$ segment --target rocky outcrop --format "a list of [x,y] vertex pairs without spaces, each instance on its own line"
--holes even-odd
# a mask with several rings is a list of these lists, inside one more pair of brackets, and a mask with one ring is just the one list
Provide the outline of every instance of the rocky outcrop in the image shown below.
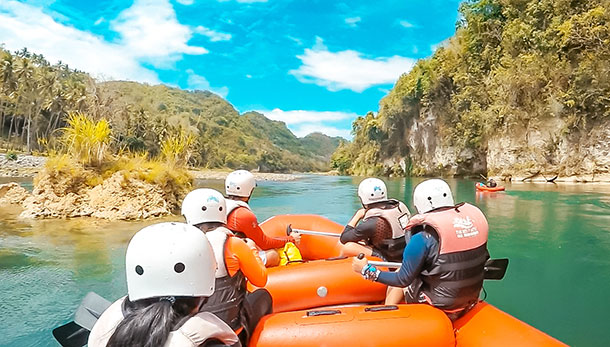
[[545,181],[553,179],[557,181],[579,181],[583,182],[610,181],[610,120],[590,124],[583,130],[569,129],[564,119],[557,117],[550,117],[528,127],[517,126],[501,131],[488,141],[487,160],[487,168],[489,175],[500,179],[511,180],[524,180]]
[[485,154],[478,150],[464,146],[450,145],[443,135],[443,127],[433,112],[425,112],[421,118],[412,118],[403,136],[408,154],[404,156],[396,156],[384,159],[383,165],[391,171],[392,166],[398,167],[405,173],[417,176],[434,176],[438,175],[459,176],[486,172]]
[[0,184],[0,206],[10,204],[20,204],[28,197],[29,193],[19,184],[14,182],[11,182],[6,184]]
[[167,215],[171,214],[173,209],[177,207],[178,202],[171,199],[167,199],[166,194],[157,186],[135,179],[126,178],[121,172],[117,172],[101,184],[95,187],[87,192],[89,208],[92,210],[91,216],[99,218],[116,220],[117,219],[127,220],[142,219]]
[[476,176],[482,174],[502,180],[561,181],[588,182],[610,182],[610,119],[587,125],[586,129],[578,130],[569,128],[564,118],[551,116],[526,126],[519,124],[500,129],[481,146],[477,149],[468,146],[450,145],[443,133],[444,125],[440,123],[432,112],[425,112],[421,118],[411,119],[403,137],[408,152],[407,156],[392,156],[382,159],[387,172],[395,172],[398,167],[401,172],[417,176]]
[[24,211],[20,214],[23,218],[66,218],[88,216],[112,220],[132,220],[169,215],[179,206],[179,198],[172,193],[168,193],[160,187],[129,176],[120,171],[115,173],[110,177],[94,187],[87,185],[87,175],[70,175],[53,173],[45,170],[37,178],[32,195],[23,202]]

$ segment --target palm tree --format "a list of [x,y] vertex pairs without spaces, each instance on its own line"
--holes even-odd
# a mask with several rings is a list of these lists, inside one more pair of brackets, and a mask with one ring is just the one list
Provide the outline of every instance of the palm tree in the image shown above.
[[[13,71],[13,59],[12,55],[7,52],[0,52],[4,53],[0,62],[0,103],[1,111],[0,134],[0,138],[4,131],[6,112],[7,107],[8,109],[10,95],[15,87],[15,83]],[[9,130],[9,138],[10,136],[10,128]]]
[[[19,106],[22,106],[23,118],[22,132],[21,134],[23,143],[23,138],[27,132],[26,144],[28,153],[31,149],[30,143],[31,135],[30,131],[34,101],[33,102],[36,87],[35,74],[34,68],[28,58],[19,59],[15,69],[15,73],[17,77],[18,83]],[[23,49],[27,54],[27,49]]]

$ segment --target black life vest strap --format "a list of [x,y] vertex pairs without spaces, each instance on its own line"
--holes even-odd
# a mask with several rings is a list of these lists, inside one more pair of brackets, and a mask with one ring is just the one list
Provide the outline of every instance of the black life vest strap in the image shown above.
[[227,276],[216,279],[215,290],[201,310],[212,313],[229,325],[232,329],[236,330],[242,326],[242,311],[243,303],[246,293],[246,281],[244,276],[240,270],[233,276]]

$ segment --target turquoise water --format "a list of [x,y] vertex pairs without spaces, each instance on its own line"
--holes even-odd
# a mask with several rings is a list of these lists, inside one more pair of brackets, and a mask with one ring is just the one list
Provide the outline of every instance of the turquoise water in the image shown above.
[[[486,282],[487,301],[522,320],[571,345],[584,346],[606,346],[610,339],[607,314],[610,310],[610,256],[610,185],[511,184],[504,193],[475,193],[473,180],[449,180],[457,200],[476,203],[488,217],[490,226],[489,246],[492,257],[510,257],[510,265],[505,280]],[[179,216],[143,222],[110,222],[91,219],[24,221],[17,218],[17,209],[0,208],[0,346],[57,346],[50,333],[53,328],[70,320],[82,297],[89,291],[94,291],[111,300],[125,294],[124,253],[127,242],[136,231],[146,225],[163,220],[181,220]],[[251,205],[261,221],[275,214],[298,213],[321,214],[344,225],[355,210],[360,207],[356,194],[357,185],[362,178],[319,176],[312,175],[296,181],[286,182],[260,182]],[[387,179],[390,196],[404,200],[412,208],[411,195],[414,187],[421,179]],[[199,181],[198,185],[222,189],[221,181]]]

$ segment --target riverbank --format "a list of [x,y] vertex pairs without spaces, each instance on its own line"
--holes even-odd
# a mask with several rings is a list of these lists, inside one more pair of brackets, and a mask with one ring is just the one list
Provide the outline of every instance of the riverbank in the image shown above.
[[47,157],[21,154],[17,154],[17,158],[14,160],[10,160],[5,153],[0,153],[0,177],[32,177],[42,170],[47,160]]
[[[17,154],[17,160],[9,160],[5,153],[0,153],[0,177],[26,178],[33,177],[43,169],[48,157],[21,154]],[[208,169],[190,168],[189,173],[196,179],[224,180],[232,170],[216,169]],[[291,181],[299,178],[302,174],[271,173],[257,172],[253,172],[256,179],[262,181]]]
[[610,183],[610,174],[579,175],[563,177],[561,176],[537,174],[520,174],[522,175],[500,176],[492,176],[488,177],[497,181],[512,182],[522,182],[545,183],[549,182],[574,183]]
[[[212,169],[192,169],[188,172],[194,177],[192,178],[203,180],[207,179],[212,180],[224,180],[230,172],[234,170]],[[261,181],[290,181],[295,180],[302,176],[302,174],[273,173],[256,172],[252,172],[254,175],[256,180]]]

